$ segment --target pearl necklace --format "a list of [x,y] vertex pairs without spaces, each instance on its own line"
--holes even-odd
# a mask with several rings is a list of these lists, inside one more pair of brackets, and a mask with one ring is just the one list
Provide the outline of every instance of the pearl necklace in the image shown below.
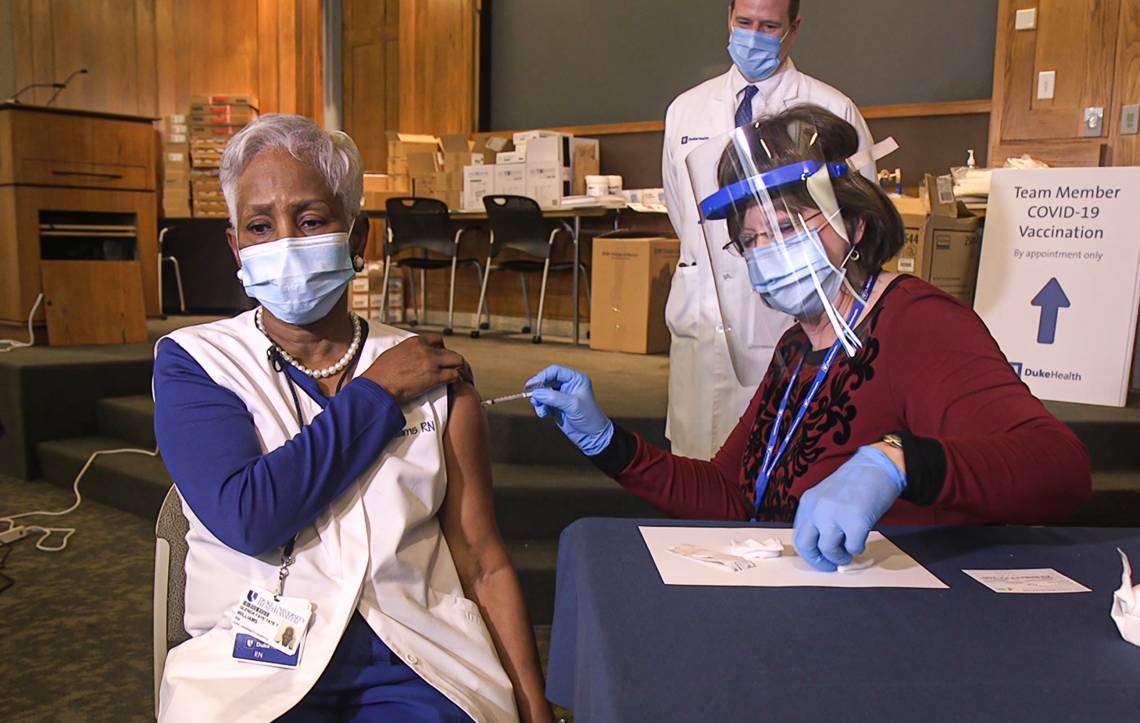
[[360,318],[355,313],[350,313],[353,326],[353,338],[344,355],[332,366],[319,370],[310,369],[293,357],[272,340],[263,324],[262,315],[262,307],[258,307],[255,313],[255,322],[258,329],[273,345],[284,360],[304,374],[312,378],[319,379],[326,378],[337,374],[344,370],[355,357],[360,345],[362,333]]

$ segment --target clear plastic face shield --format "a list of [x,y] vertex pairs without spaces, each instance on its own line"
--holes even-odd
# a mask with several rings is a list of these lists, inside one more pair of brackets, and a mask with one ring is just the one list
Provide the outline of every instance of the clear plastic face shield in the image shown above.
[[854,355],[861,342],[834,306],[842,285],[858,296],[848,282],[846,268],[855,248],[837,202],[833,180],[852,172],[871,159],[832,160],[814,126],[798,121],[782,126],[770,122],[744,126],[700,146],[688,155],[687,164],[706,242],[726,336],[736,375],[742,385],[758,384],[766,370],[746,362],[748,347],[773,346],[780,335],[771,328],[773,317],[782,328],[784,319],[763,310],[761,304],[800,320],[828,319],[848,354]]

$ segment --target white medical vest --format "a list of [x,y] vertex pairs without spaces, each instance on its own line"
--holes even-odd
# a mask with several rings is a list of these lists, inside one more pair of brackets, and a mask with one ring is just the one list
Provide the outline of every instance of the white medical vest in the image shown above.
[[[285,588],[285,596],[306,598],[314,604],[314,615],[297,669],[282,669],[233,659],[234,633],[230,623],[237,602],[251,585],[274,590],[281,561],[280,548],[258,559],[233,550],[214,537],[183,501],[183,510],[189,522],[184,623],[192,638],[168,652],[160,694],[160,721],[271,721],[294,707],[314,685],[329,662],[354,611],[358,610],[378,637],[427,682],[478,721],[518,721],[512,688],[477,606],[465,596],[437,516],[447,484],[442,439],[448,411],[446,390],[441,388],[402,408],[407,421],[402,435],[392,440],[364,474],[297,536],[293,563]],[[168,336],[196,360],[215,383],[237,395],[251,413],[265,453],[278,448],[299,431],[287,380],[267,360],[269,343],[256,327],[252,311],[234,318],[178,330]],[[371,324],[356,367],[357,374],[409,334],[386,326]],[[319,405],[299,388],[298,397],[307,422],[321,412]]]
[[[669,218],[681,242],[680,264],[673,274],[665,315],[671,333],[669,395],[666,434],[676,455],[708,460],[722,446],[755,394],[756,386],[742,387],[733,368],[715,285],[686,162],[687,154],[704,142],[733,130],[737,105],[736,86],[746,83],[734,66],[725,73],[708,80],[677,96],[666,113],[662,166],[663,181]],[[753,84],[759,89],[752,106],[757,116],[779,113],[798,104],[820,105],[853,124],[860,137],[859,151],[871,148],[870,131],[854,103],[833,87],[798,71],[789,58],[777,74]],[[766,371],[778,340],[793,320],[789,316],[768,309],[749,287],[738,298],[725,303],[753,304],[770,337],[747,349],[747,363]],[[873,181],[875,172],[873,165],[862,170]]]

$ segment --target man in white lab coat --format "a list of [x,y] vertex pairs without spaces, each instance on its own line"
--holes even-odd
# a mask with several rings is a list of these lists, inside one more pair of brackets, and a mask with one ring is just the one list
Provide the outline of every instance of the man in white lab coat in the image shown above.
[[[666,432],[675,454],[708,460],[720,448],[755,393],[755,385],[743,385],[734,370],[719,304],[762,304],[744,284],[739,299],[718,300],[685,160],[689,152],[707,140],[721,135],[760,116],[777,113],[795,105],[807,103],[823,106],[851,123],[861,136],[860,152],[869,151],[872,137],[854,102],[833,87],[799,72],[788,55],[801,25],[798,0],[733,0],[729,7],[729,52],[734,65],[725,73],[704,82],[678,96],[667,110],[663,151],[663,182],[670,220],[681,241],[681,259],[673,277],[665,315],[672,337],[670,356],[669,405]],[[761,377],[770,362],[775,344],[792,319],[764,307],[759,322],[763,328],[746,347],[731,350],[736,363],[759,367]],[[873,181],[876,171],[873,162],[859,169]],[[714,167],[702,171],[714,174]]]

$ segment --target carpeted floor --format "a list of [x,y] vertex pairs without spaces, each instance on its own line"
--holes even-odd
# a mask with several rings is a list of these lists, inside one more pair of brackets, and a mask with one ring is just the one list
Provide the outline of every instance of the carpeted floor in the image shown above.
[[[130,514],[86,500],[80,508],[57,524],[78,528],[64,551],[53,554],[35,549],[36,536],[27,537],[0,551],[1,573],[14,581],[0,596],[0,716],[6,721],[153,721],[151,620],[154,541],[152,524]],[[71,493],[46,484],[0,476],[0,515],[39,509],[60,509],[71,505]]]
[[[0,590],[0,719],[7,723],[101,721],[121,722],[154,720],[151,624],[154,540],[152,524],[137,517],[87,499],[77,511],[54,524],[77,528],[64,552],[48,553],[35,549],[36,535],[0,548],[0,574],[12,580],[10,588]],[[72,503],[71,493],[47,484],[0,476],[0,515],[29,511],[63,509]],[[549,626],[539,626],[536,631],[544,668],[548,658]],[[58,536],[47,543],[58,544]]]

